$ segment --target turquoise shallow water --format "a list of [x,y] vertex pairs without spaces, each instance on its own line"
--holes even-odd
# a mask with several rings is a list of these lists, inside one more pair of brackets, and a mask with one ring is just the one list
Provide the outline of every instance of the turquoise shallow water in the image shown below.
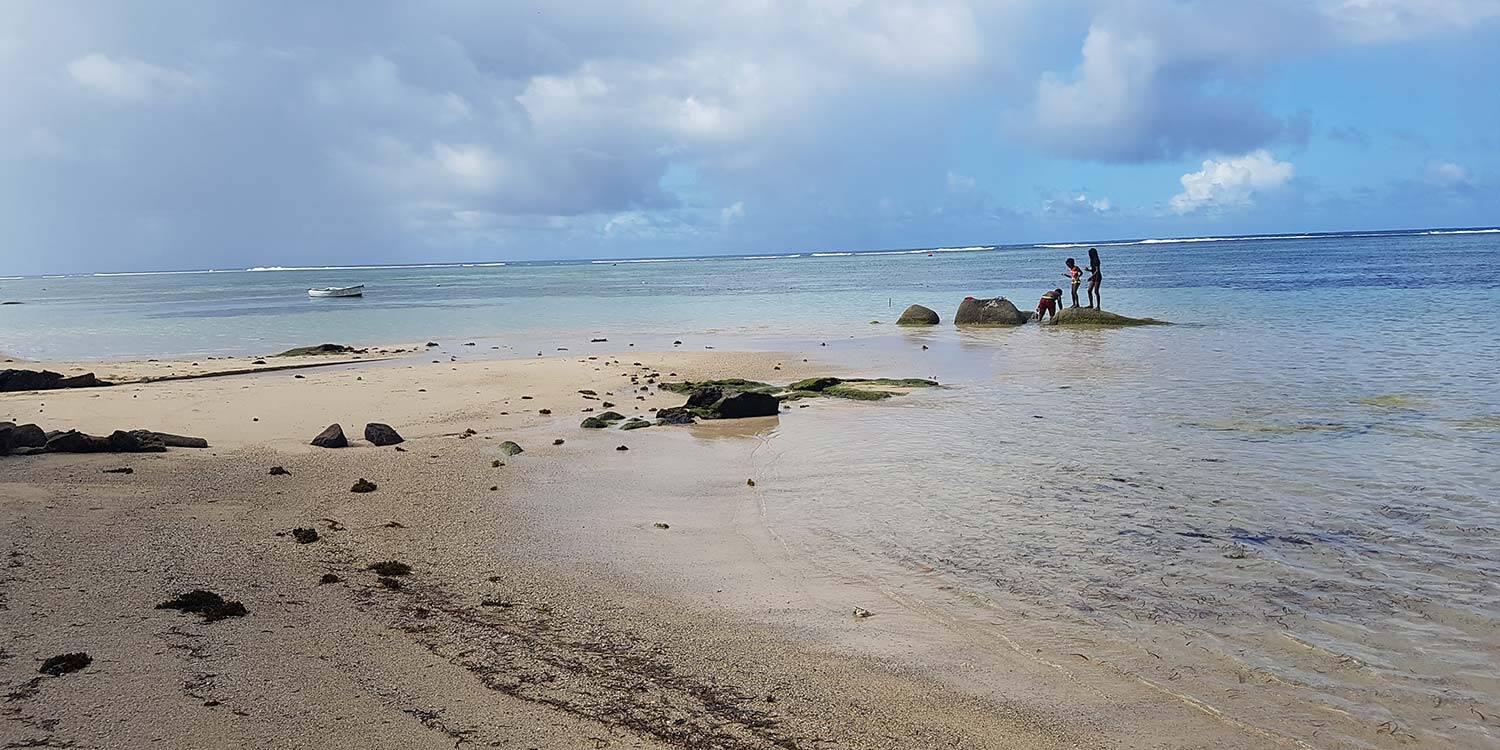
[[[473,267],[317,270],[0,280],[0,298],[26,302],[0,308],[0,351],[35,358],[263,353],[315,342],[378,343],[471,337],[521,350],[594,336],[670,349],[671,341],[790,350],[860,368],[873,375],[933,376],[953,386],[876,406],[815,405],[782,419],[757,448],[767,521],[797,553],[844,574],[870,577],[939,607],[959,590],[973,606],[956,614],[1041,653],[1075,654],[1209,706],[1231,719],[1311,747],[1494,747],[1500,744],[1500,586],[1500,278],[1500,233],[1387,235],[1104,245],[1106,308],[1178,321],[1173,327],[1106,331],[897,329],[889,324],[907,303],[926,303],[948,318],[964,294],[1009,296],[1027,306],[1061,279],[1063,258],[1087,248],[1031,247],[984,251]],[[363,282],[370,290],[363,300],[308,300],[306,287]]]

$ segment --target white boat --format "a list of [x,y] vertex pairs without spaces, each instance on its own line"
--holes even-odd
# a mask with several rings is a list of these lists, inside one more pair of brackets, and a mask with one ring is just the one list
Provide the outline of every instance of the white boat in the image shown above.
[[335,287],[315,288],[309,289],[307,293],[309,297],[361,297],[363,294],[364,285],[356,285],[345,287]]

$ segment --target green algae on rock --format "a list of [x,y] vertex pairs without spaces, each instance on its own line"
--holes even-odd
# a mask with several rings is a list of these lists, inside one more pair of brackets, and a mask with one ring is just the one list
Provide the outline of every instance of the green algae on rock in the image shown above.
[[1105,311],[1084,307],[1069,307],[1061,310],[1049,321],[1043,325],[1051,325],[1077,327],[1126,327],[1160,325],[1172,325],[1168,322],[1150,318],[1133,318]]
[[940,317],[936,311],[921,305],[913,304],[904,310],[896,322],[899,326],[911,326],[934,325],[940,323]]

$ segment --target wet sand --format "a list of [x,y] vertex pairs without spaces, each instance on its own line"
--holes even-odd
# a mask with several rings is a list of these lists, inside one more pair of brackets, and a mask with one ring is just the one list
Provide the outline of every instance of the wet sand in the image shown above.
[[[206,437],[212,449],[158,454],[0,457],[0,519],[7,561],[0,573],[0,678],[9,697],[0,706],[0,739],[23,746],[126,747],[847,747],[851,748],[1248,747],[1307,746],[1258,735],[1116,674],[1052,660],[989,638],[874,583],[811,567],[784,548],[762,520],[749,460],[778,418],[628,432],[583,430],[577,423],[606,398],[626,415],[683,401],[646,383],[646,372],[687,379],[736,376],[782,382],[838,370],[794,354],[713,352],[592,354],[454,363],[426,353],[395,363],[189,380],[0,396],[0,418],[92,432],[141,428]],[[154,605],[198,587],[244,603],[247,616],[208,622]],[[81,672],[46,678],[35,671],[48,655],[86,650],[95,661]],[[357,441],[364,421],[389,422],[407,438],[402,452]],[[357,444],[341,451],[309,447],[306,441],[336,420]],[[820,410],[886,408],[816,399],[781,419],[817,420]],[[392,589],[366,566],[397,559],[413,569]],[[162,370],[152,364],[97,367],[101,378]],[[316,528],[319,541],[299,545],[293,528]],[[358,477],[376,482],[375,493],[349,492]],[[499,454],[503,439],[527,448],[519,457]]]

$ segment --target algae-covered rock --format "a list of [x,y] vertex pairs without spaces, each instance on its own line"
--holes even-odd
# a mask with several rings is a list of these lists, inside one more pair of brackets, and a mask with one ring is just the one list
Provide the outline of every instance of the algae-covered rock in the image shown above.
[[1046,325],[1089,327],[1123,327],[1157,325],[1170,325],[1170,322],[1147,318],[1133,318],[1105,311],[1084,307],[1068,307],[1059,311]]
[[733,391],[755,391],[771,393],[780,390],[778,387],[764,382],[735,378],[717,380],[701,381],[664,382],[660,384],[661,390],[679,393],[690,393],[701,388],[714,387],[726,392]]
[[692,410],[685,406],[671,407],[658,410],[656,416],[659,424],[668,425],[673,425],[692,424],[696,421]]
[[891,392],[867,389],[845,384],[841,384],[826,388],[822,392],[825,396],[855,400],[871,401],[888,399],[896,394]]
[[1011,301],[1002,297],[987,299],[968,297],[961,304],[954,316],[954,324],[960,326],[1015,326],[1024,324],[1030,320],[1032,313],[1018,309]]
[[581,423],[579,427],[587,429],[603,429],[608,427],[609,423],[598,417],[586,417]]
[[612,411],[606,411],[597,415],[600,420],[607,422],[619,421],[625,419],[624,415],[618,412]]
[[499,451],[508,456],[514,456],[523,452],[523,448],[513,441],[503,441],[498,447]]
[[643,419],[637,418],[633,418],[621,425],[620,430],[634,430],[652,426],[652,423]]
[[830,387],[835,386],[843,382],[842,379],[835,377],[816,377],[798,381],[789,385],[788,389],[792,391],[819,392],[823,391]]
[[319,345],[299,347],[290,349],[273,356],[284,357],[353,353],[363,353],[367,351],[348,346],[329,343]]
[[914,304],[905,309],[897,321],[897,325],[908,326],[933,325],[940,323],[940,317],[936,311],[921,305]]

